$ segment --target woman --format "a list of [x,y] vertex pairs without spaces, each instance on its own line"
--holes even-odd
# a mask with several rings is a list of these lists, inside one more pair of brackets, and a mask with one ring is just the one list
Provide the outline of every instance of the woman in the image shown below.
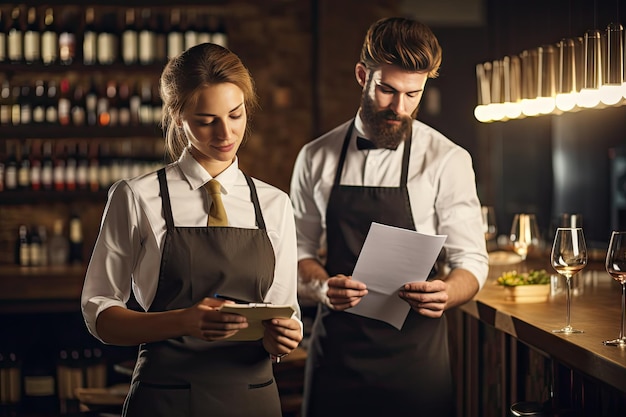
[[[177,161],[156,172],[117,182],[111,188],[100,231],[87,272],[82,295],[82,310],[89,331],[104,343],[120,345],[140,345],[137,363],[123,411],[123,416],[281,416],[280,405],[269,356],[278,358],[292,351],[303,338],[296,293],[296,236],[289,196],[276,188],[249,177],[239,170],[237,152],[246,135],[248,118],[257,104],[252,78],[238,57],[227,49],[214,44],[200,44],[171,59],[161,75],[160,90],[163,102],[163,127],[168,151]],[[291,305],[296,312],[292,318],[266,320],[263,338],[257,341],[228,341],[248,325],[243,315],[220,313],[219,307],[227,301],[216,298],[216,294],[249,301]],[[222,197],[228,226],[212,226],[209,213]],[[203,186],[213,179],[220,181],[218,196],[212,198]],[[135,297],[145,312],[125,308],[132,288]]]

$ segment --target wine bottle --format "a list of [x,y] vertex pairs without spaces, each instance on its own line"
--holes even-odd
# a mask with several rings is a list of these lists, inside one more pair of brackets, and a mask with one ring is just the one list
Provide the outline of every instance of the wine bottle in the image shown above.
[[156,39],[156,35],[154,29],[152,28],[151,13],[150,9],[144,8],[141,12],[141,27],[139,33],[139,63],[143,65],[148,65],[154,63],[155,59]]
[[138,44],[139,42],[137,29],[135,23],[135,9],[130,8],[126,10],[125,17],[125,26],[122,35],[122,54],[123,62],[127,65],[132,65],[137,63],[138,59]]
[[98,93],[95,80],[92,78],[90,82],[90,87],[86,94],[85,99],[86,120],[87,126],[95,126],[98,124],[97,109]]
[[[197,39],[199,44],[204,43],[210,43],[212,40],[212,34],[207,25],[205,24],[203,25],[199,25],[198,30],[198,39]],[[197,19],[201,22],[206,22],[209,20],[207,15],[208,14],[204,13],[203,14],[198,16],[200,17]]]
[[98,63],[102,65],[110,65],[117,61],[118,49],[118,43],[116,19],[117,16],[115,12],[110,12],[102,15],[101,18],[100,30],[98,34],[97,47],[97,53]]
[[11,125],[11,85],[8,79],[4,79],[0,87],[0,125]]
[[13,85],[11,92],[11,121],[12,125],[16,126],[21,124],[21,106],[22,102],[21,95],[21,85]]
[[29,141],[26,141],[21,147],[20,161],[18,167],[17,176],[18,188],[21,190],[26,190],[30,188],[30,147],[31,145]]
[[184,37],[183,33],[181,29],[181,13],[180,9],[172,9],[171,14],[171,18],[169,31],[167,37],[167,54],[169,58],[175,57],[184,51]]
[[39,141],[33,141],[32,152],[31,150],[30,173],[30,184],[32,190],[37,191],[42,188],[42,172],[41,145]]
[[59,87],[60,89],[58,103],[58,120],[59,124],[63,126],[67,126],[71,124],[71,89],[70,82],[68,78],[63,78],[60,82]]
[[56,373],[54,359],[48,352],[43,350],[37,346],[33,346],[28,352],[23,362],[23,367],[22,371],[23,379],[24,395],[22,404],[25,415],[57,415],[59,412],[58,398],[56,394]]
[[53,178],[54,186],[54,191],[64,191],[65,189],[65,146],[61,143],[57,143],[55,151],[54,160]]
[[198,33],[195,16],[196,11],[192,9],[188,9],[186,15],[186,26],[184,34],[184,46],[185,50],[197,45],[198,41]]
[[85,65],[93,65],[97,63],[97,39],[98,37],[95,26],[95,15],[94,8],[88,7],[85,12],[85,26],[83,36],[83,54],[82,58]]
[[34,87],[34,97],[32,105],[32,122],[36,124],[43,124],[45,121],[45,116],[46,108],[45,104],[46,100],[46,88],[45,81],[41,79],[36,79]]
[[98,126],[109,126],[111,122],[111,119],[109,111],[109,99],[107,95],[106,84],[102,89],[102,90],[98,95],[96,108],[98,121]]
[[78,145],[78,153],[76,173],[76,185],[77,189],[82,190],[87,190],[89,185],[89,170],[88,147],[88,142],[82,140]]
[[69,229],[69,260],[70,264],[83,264],[83,236],[82,223],[80,218],[76,213],[70,218]]
[[75,20],[75,16],[70,11],[66,10],[63,20],[62,28],[58,38],[59,42],[59,58],[62,65],[69,65],[73,63],[76,57],[76,35],[74,31],[76,29],[73,27]]
[[54,162],[52,158],[52,143],[48,140],[43,143],[42,147],[42,151],[43,155],[41,163],[41,188],[47,191],[52,190],[54,187],[53,177],[54,173]]
[[44,27],[41,39],[41,52],[42,60],[45,65],[50,65],[56,63],[58,56],[58,35],[54,18],[54,13],[52,8],[46,8],[44,16]]
[[72,96],[71,111],[71,118],[73,126],[84,126],[86,123],[86,111],[85,88],[81,83],[77,83],[74,88]]
[[16,63],[21,63],[24,57],[23,52],[23,32],[20,8],[19,6],[13,8],[11,15],[12,23],[8,32],[7,43],[8,56],[10,61]]
[[130,111],[130,124],[133,126],[138,126],[140,123],[141,93],[140,95],[140,85],[139,81],[136,81],[131,90],[131,94],[129,99]]
[[46,110],[45,119],[47,124],[53,125],[58,124],[58,104],[59,100],[58,83],[56,79],[50,79],[48,82],[46,98]]
[[42,150],[43,156],[42,160],[41,175],[41,185],[43,189],[48,191],[54,189],[54,180],[53,182],[54,174],[53,150],[52,141],[46,141],[43,143]]
[[98,146],[97,142],[91,142],[89,145],[89,153],[88,160],[89,158],[88,177],[89,189],[93,192],[100,190],[99,173]]
[[4,62],[8,60],[6,47],[7,43],[7,35],[5,30],[6,24],[5,22],[6,20],[4,16],[4,11],[0,8],[0,63]]
[[165,17],[162,12],[158,12],[154,14],[153,19],[154,20],[153,27],[155,31],[156,44],[155,49],[154,61],[159,63],[163,63],[167,62],[167,34],[165,30],[166,27],[165,22]]
[[40,265],[45,266],[49,265],[48,250],[48,243],[47,230],[44,225],[38,225],[38,232],[41,242]]
[[106,93],[108,104],[109,126],[117,126],[119,122],[119,108],[118,89],[117,84],[115,80],[109,80],[106,85]]
[[26,125],[32,123],[32,104],[34,100],[34,90],[25,80],[24,83],[21,87],[19,99],[20,109],[20,124]]
[[17,151],[17,146],[15,142],[7,142],[7,150],[8,154],[7,161],[5,168],[5,189],[9,191],[16,190],[18,186],[18,174]]
[[50,265],[67,265],[69,258],[69,242],[67,238],[63,233],[63,221],[60,219],[56,219],[53,224],[52,234],[48,241],[48,257]]
[[212,43],[222,46],[226,48],[228,47],[228,38],[227,33],[223,19],[218,20],[213,33],[212,34],[211,39]]
[[77,186],[76,178],[77,172],[76,144],[67,144],[66,150],[67,150],[66,156],[65,173],[65,189],[68,191],[75,191]]
[[139,120],[142,125],[149,125],[153,123],[152,106],[152,91],[151,84],[149,80],[142,80],[141,83],[140,92],[141,102],[139,110]]
[[0,415],[7,416],[17,416],[19,411],[19,405],[22,396],[21,389],[21,364],[17,356],[14,352],[0,352],[0,380],[2,383],[0,391]]
[[124,80],[120,82],[118,89],[118,99],[117,104],[119,116],[119,126],[128,126],[131,124],[130,103],[130,87],[128,83]]
[[24,266],[30,266],[30,237],[28,233],[28,229],[26,225],[23,224],[18,227],[18,234],[16,242],[16,253],[15,251],[16,258],[15,260],[17,265]]
[[43,243],[39,232],[39,228],[36,226],[32,226],[30,232],[29,258],[29,266],[39,266],[43,265],[42,260]]
[[31,6],[28,10],[27,19],[27,26],[24,35],[24,56],[25,62],[29,64],[41,62],[41,32],[38,24],[36,8]]

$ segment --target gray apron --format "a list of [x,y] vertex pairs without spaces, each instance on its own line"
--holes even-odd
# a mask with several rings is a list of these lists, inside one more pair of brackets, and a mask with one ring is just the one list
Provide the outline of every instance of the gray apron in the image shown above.
[[[447,340],[446,318],[437,319],[427,318],[411,310],[401,331],[384,322],[344,312],[335,311],[320,303],[313,327],[307,362],[304,399],[304,417],[364,416],[451,416],[453,399]],[[327,208],[327,236],[328,254],[326,269],[330,276],[340,274],[351,275],[372,222],[415,230],[407,188],[407,179],[411,142],[411,137],[405,141],[400,187],[368,187],[340,185],[340,179],[353,127],[352,123],[346,134]]]
[[[280,402],[269,355],[263,348],[261,340],[252,342],[209,342],[187,336],[141,345],[129,392],[123,408],[123,417],[145,417],[253,416],[276,417],[281,416]],[[275,261],[273,249],[267,234],[256,190],[250,177],[246,176],[255,210],[258,229],[250,229],[227,227],[175,227],[173,219],[165,172],[162,168],[158,173],[163,209],[167,230],[163,250],[158,287],[149,311],[156,312],[189,307],[204,298],[218,293],[255,302],[262,302],[273,281]]]

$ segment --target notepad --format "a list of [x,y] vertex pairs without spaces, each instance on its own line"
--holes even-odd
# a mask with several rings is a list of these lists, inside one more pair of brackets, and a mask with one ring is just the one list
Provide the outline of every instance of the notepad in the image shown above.
[[293,307],[289,305],[281,305],[261,303],[250,303],[248,304],[225,304],[219,309],[223,312],[240,314],[246,317],[249,325],[248,328],[240,330],[235,335],[228,339],[230,341],[252,341],[262,339],[264,332],[264,327],[261,321],[276,318],[291,318],[295,311]]

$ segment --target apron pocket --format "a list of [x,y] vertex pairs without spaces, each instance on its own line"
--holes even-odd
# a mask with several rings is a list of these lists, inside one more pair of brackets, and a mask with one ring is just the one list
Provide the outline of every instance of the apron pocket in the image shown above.
[[188,384],[180,385],[171,384],[165,385],[136,381],[132,385],[129,393],[124,405],[123,414],[124,417],[141,417],[145,416],[156,417],[188,417],[190,414],[190,387]]

